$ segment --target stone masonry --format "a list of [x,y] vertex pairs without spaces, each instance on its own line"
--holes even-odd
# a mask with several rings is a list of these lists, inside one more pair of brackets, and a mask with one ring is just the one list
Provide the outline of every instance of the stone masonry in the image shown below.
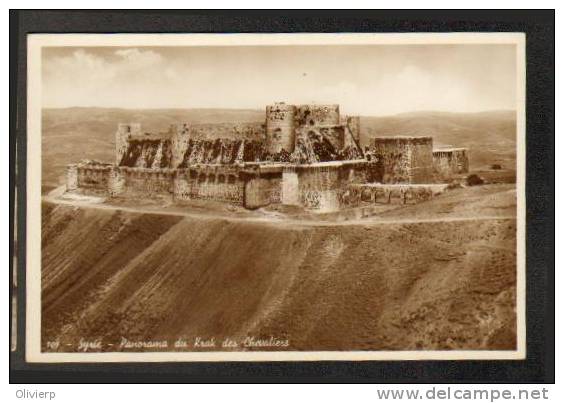
[[452,176],[469,172],[467,149],[433,150],[433,137],[375,137],[364,151],[360,147],[361,124],[359,116],[341,116],[339,105],[291,105],[283,103],[275,103],[266,107],[265,123],[173,125],[161,133],[145,133],[138,123],[119,124],[115,136],[115,164],[109,164],[92,161],[85,161],[67,166],[67,192],[104,192],[110,197],[165,197],[180,205],[194,200],[210,200],[238,205],[253,209],[275,204],[293,205],[315,212],[329,212],[356,206],[364,202],[392,202],[398,198],[406,203],[423,201],[436,194],[435,177],[447,182]]

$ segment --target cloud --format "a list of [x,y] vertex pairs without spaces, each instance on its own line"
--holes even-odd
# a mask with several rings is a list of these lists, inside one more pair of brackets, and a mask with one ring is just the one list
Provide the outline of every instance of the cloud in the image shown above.
[[[151,93],[154,86],[161,85],[167,80],[177,78],[177,74],[165,65],[163,57],[157,52],[150,50],[142,50],[135,48],[117,49],[112,54],[98,55],[91,53],[84,49],[77,49],[71,55],[53,57],[44,59],[43,73],[43,101],[45,105],[60,106],[78,105],[82,106],[116,104],[123,102],[127,105],[129,100],[123,95],[142,96],[147,89]],[[161,75],[162,70],[167,73]]]
[[207,107],[230,108],[263,108],[265,104],[277,101],[296,103],[340,103],[344,113],[383,115],[420,110],[471,112],[490,109],[506,109],[515,104],[515,53],[511,48],[463,46],[455,47],[383,47],[290,47],[284,48],[258,47],[98,48],[60,48],[43,54],[42,104],[47,107],[94,106],[133,108],[182,108]]

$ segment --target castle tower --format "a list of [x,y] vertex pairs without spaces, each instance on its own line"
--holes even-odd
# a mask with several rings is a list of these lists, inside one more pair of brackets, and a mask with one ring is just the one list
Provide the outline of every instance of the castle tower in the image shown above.
[[266,107],[266,149],[269,154],[277,154],[283,149],[290,153],[294,151],[295,141],[295,121],[296,107],[293,105],[288,105],[284,103],[276,103]]
[[117,130],[116,135],[116,165],[119,166],[125,153],[127,152],[129,140],[132,136],[141,135],[141,125],[138,123],[134,123],[126,124],[120,123]]
[[306,104],[297,106],[297,124],[300,126],[334,126],[340,124],[340,119],[339,104],[333,104],[321,105],[315,104]]
[[433,141],[432,137],[425,136],[421,137],[411,136],[398,136],[396,137],[379,137],[373,138],[370,148],[370,152],[377,159],[377,170],[374,181],[384,183],[401,183],[412,184],[429,183],[432,181],[433,169]]
[[345,118],[345,122],[344,122],[348,128],[354,140],[355,140],[357,144],[360,144],[360,117],[358,116],[346,116]]
[[112,197],[120,194],[124,192],[125,188],[125,178],[120,168],[115,166],[110,169],[108,181],[108,194]]
[[73,191],[77,189],[78,187],[78,169],[77,164],[69,164],[68,166],[67,164],[66,177],[66,191]]
[[176,168],[183,162],[184,156],[188,148],[190,137],[190,126],[185,123],[177,125],[172,125],[170,129],[172,133],[171,140],[172,155],[171,166],[172,168]]

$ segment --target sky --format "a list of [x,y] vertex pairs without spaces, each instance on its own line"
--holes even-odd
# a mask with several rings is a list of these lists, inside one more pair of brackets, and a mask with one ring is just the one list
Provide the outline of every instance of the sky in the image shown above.
[[277,100],[294,104],[311,103],[339,103],[342,113],[379,116],[418,111],[473,112],[516,109],[516,45],[467,45],[458,45],[249,46],[153,47],[58,47],[42,48],[42,107],[56,108],[65,107],[172,108],[230,108],[261,109]]

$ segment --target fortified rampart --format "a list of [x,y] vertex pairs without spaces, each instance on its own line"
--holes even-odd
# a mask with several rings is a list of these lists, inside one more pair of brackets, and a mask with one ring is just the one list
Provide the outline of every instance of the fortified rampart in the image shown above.
[[466,149],[433,150],[433,137],[374,137],[365,153],[359,146],[361,131],[360,118],[356,116],[341,116],[339,105],[288,105],[284,103],[276,103],[266,107],[265,123],[173,124],[165,131],[157,133],[144,133],[138,123],[120,124],[116,133],[116,164],[106,164],[89,161],[67,165],[67,190],[105,192],[111,197],[164,197],[181,204],[193,200],[211,200],[239,205],[252,209],[274,204],[296,205],[315,212],[329,212],[366,203],[407,203],[423,201],[435,194],[438,185],[432,185],[434,178],[448,179],[454,175],[468,172],[468,155]]
[[469,166],[468,149],[464,148],[451,148],[447,149],[433,150],[433,163],[435,172],[442,178],[446,179],[456,175],[465,174],[469,173]]
[[245,183],[240,176],[240,172],[237,168],[215,165],[200,165],[176,170],[176,174],[174,178],[174,200],[178,202],[182,202],[199,199],[226,202],[238,205],[243,205],[244,199]]
[[[108,188],[109,175],[113,165],[97,163],[85,163],[76,165],[76,179],[77,187],[87,189],[102,191],[106,191]],[[67,181],[72,181],[74,167],[73,169],[72,165],[67,167],[67,174],[70,170],[70,174],[67,178]]]
[[296,165],[284,167],[282,185],[282,204],[302,206],[307,209],[319,212],[327,212],[336,211],[343,207],[343,194],[348,185],[355,183],[362,183],[366,181],[365,171],[366,161],[340,161],[305,165]]
[[351,203],[357,203],[364,202],[386,204],[414,204],[429,200],[435,196],[447,190],[448,184],[375,184],[369,183],[367,184],[353,184],[349,186]]
[[129,192],[136,193],[153,197],[157,195],[167,195],[172,193],[172,180],[174,175],[174,171],[166,168],[160,168],[156,169],[150,168],[133,168],[125,167],[120,169],[120,171],[123,176],[125,183],[125,190]]
[[244,207],[253,209],[273,204],[281,204],[282,176],[283,164],[271,164],[267,165],[258,165],[246,166],[241,176],[245,183],[244,200]]
[[372,182],[389,183],[409,183],[413,184],[422,183],[431,183],[433,179],[433,142],[432,137],[378,137],[373,139],[370,148],[371,159],[375,161],[375,168],[373,174]]

